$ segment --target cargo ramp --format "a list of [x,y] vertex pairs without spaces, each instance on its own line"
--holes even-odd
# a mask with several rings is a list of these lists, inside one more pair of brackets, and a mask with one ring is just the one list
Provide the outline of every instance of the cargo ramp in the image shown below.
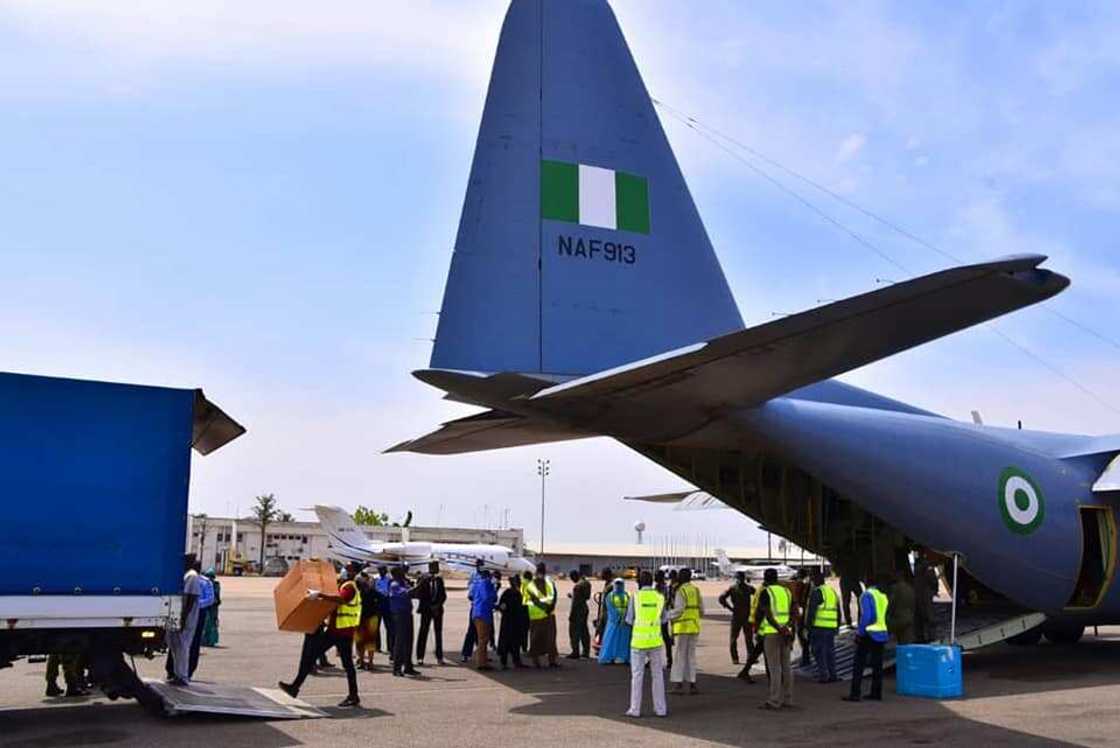
[[327,716],[326,712],[298,699],[291,697],[279,690],[193,681],[189,687],[181,687],[157,680],[146,680],[145,684],[162,702],[163,715],[176,716],[186,714],[206,714],[240,716],[268,719],[296,719],[319,718]]
[[[1000,607],[966,607],[958,607],[957,616],[956,644],[964,651],[977,649],[1004,641],[1030,630],[1042,624],[1046,618],[1044,614]],[[854,629],[843,625],[836,639],[837,676],[847,681],[852,675],[856,645]],[[932,643],[945,645],[949,643],[951,605],[946,602],[934,604],[934,624],[939,636]],[[892,639],[886,646],[884,652],[884,669],[894,668],[896,643]],[[807,667],[798,666],[793,669],[798,676],[816,679],[815,664]]]

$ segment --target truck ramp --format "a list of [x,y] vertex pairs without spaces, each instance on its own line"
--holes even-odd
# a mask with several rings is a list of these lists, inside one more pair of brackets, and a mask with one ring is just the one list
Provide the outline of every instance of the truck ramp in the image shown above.
[[328,716],[325,712],[301,700],[292,698],[278,690],[223,684],[207,683],[195,681],[188,687],[180,687],[156,680],[146,680],[145,684],[163,701],[163,713],[168,716],[187,714],[207,714],[230,715],[271,719],[294,719],[317,718]]
[[[964,652],[1001,642],[1041,625],[1045,619],[1045,614],[998,607],[958,607],[956,642]],[[836,636],[837,677],[848,681],[852,675],[856,645],[854,630],[844,625]],[[939,635],[933,643],[947,645],[949,641],[951,607],[949,603],[934,603],[935,628]],[[892,640],[884,648],[884,669],[894,668],[896,643]],[[801,677],[816,679],[817,675],[815,665],[806,667],[798,665],[793,670]]]

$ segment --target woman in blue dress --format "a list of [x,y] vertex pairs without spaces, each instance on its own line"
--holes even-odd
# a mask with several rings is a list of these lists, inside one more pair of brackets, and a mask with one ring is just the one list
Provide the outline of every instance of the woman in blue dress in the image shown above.
[[607,623],[602,639],[598,660],[600,664],[628,664],[630,660],[630,651],[632,627],[624,621],[629,603],[629,597],[625,590],[624,580],[616,577],[604,605],[608,616]]

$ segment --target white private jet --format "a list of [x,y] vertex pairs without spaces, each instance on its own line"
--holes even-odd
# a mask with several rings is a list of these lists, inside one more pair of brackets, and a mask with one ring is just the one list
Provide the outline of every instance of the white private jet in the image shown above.
[[437,561],[443,566],[459,570],[474,570],[479,559],[483,560],[484,568],[509,573],[519,573],[536,570],[534,563],[504,546],[489,544],[416,542],[407,540],[400,542],[376,542],[367,537],[345,510],[335,506],[315,505],[314,510],[323,528],[328,534],[330,544],[328,552],[331,557],[344,562],[355,561],[369,564],[406,565],[411,568],[422,568],[432,561]]
[[740,572],[745,573],[748,580],[761,580],[766,569],[772,568],[776,570],[780,581],[794,578],[796,571],[787,565],[783,564],[752,563],[748,564],[736,564],[731,562],[724,549],[718,547],[715,551],[717,558],[717,565],[722,576],[729,577],[733,576]]

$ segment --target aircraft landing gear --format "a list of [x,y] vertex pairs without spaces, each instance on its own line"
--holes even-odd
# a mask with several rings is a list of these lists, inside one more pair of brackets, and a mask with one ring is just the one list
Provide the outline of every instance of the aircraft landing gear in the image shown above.
[[1007,639],[1007,643],[1018,646],[1033,646],[1038,645],[1043,635],[1042,626],[1038,626]]
[[1053,627],[1046,628],[1043,632],[1049,642],[1054,644],[1065,645],[1073,645],[1080,641],[1084,633],[1084,626],[1068,625],[1069,626]]

